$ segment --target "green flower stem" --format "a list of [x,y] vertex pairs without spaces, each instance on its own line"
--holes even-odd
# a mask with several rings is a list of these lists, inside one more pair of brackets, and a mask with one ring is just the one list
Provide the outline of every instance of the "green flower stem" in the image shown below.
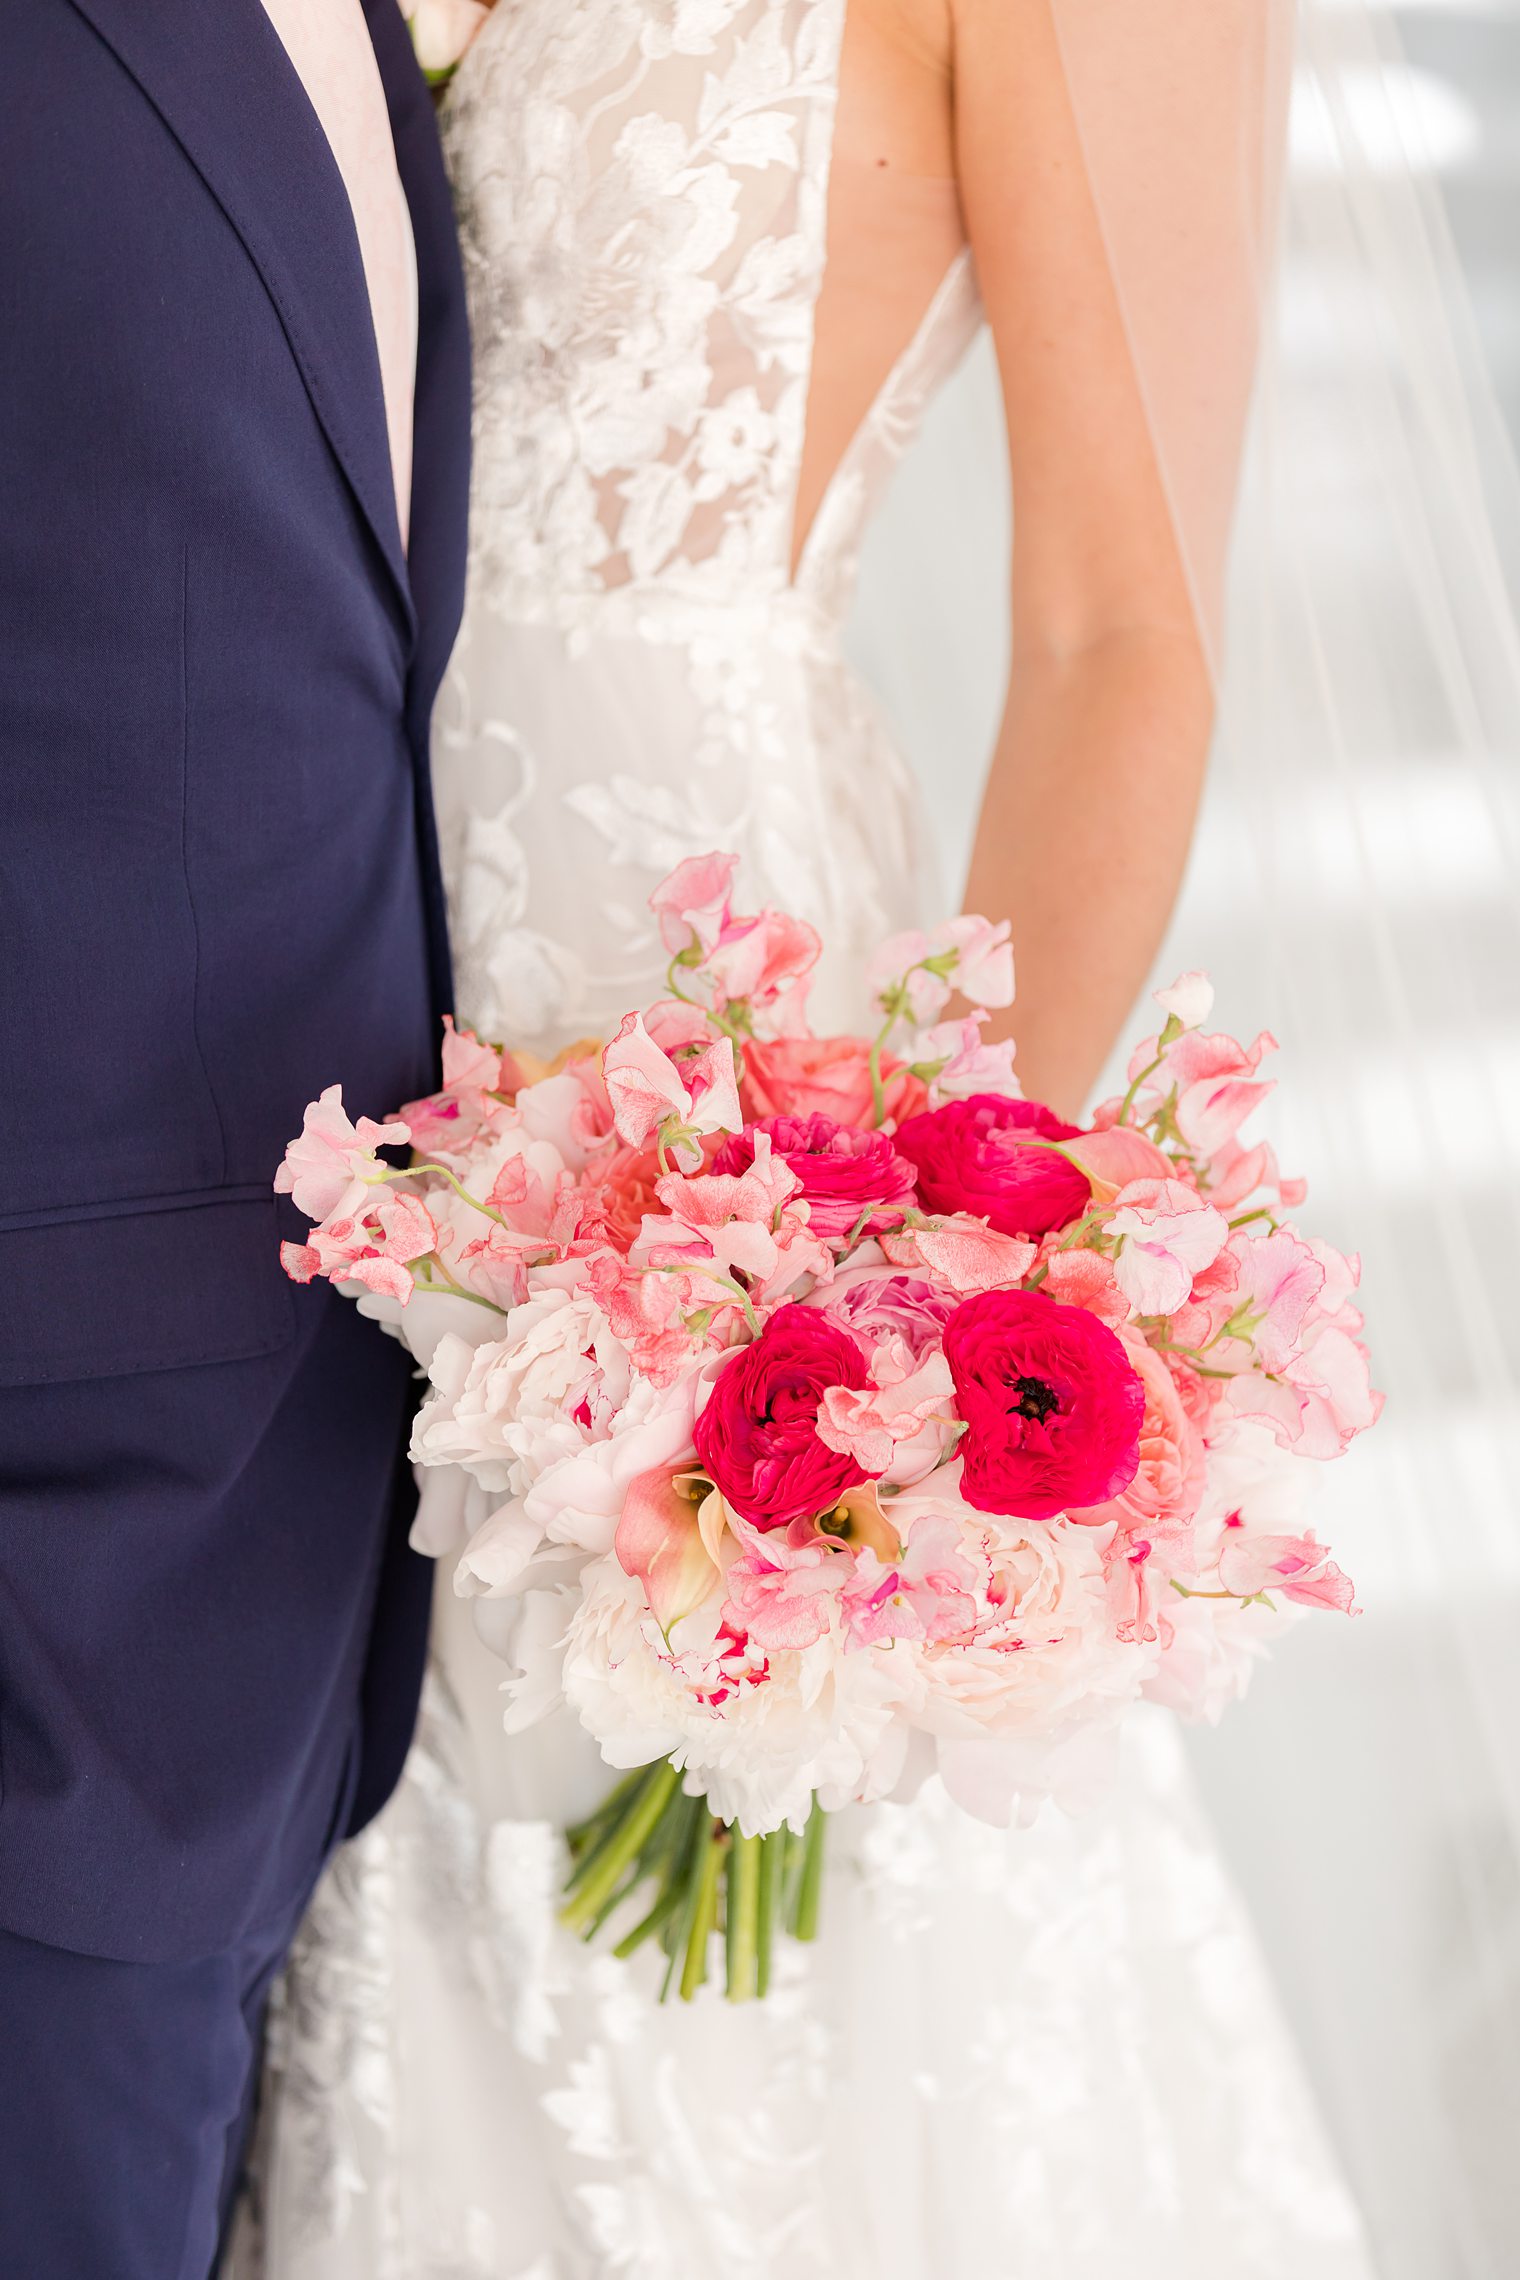
[[635,1781],[627,1786],[620,1785],[604,1810],[603,1817],[572,1847],[575,1865],[565,1887],[567,1895],[572,1895],[582,1887],[610,1841],[627,1822],[642,1797],[652,1769],[641,1769]]
[[811,1941],[816,1938],[819,1918],[824,1854],[826,1816],[815,1802],[802,1841],[802,1856],[793,1929],[794,1936],[800,1941]]
[[613,1789],[594,1812],[565,1831],[566,1841],[573,1854],[579,1855],[588,1843],[604,1831],[611,1820],[619,1816],[634,1790],[641,1786],[649,1776],[650,1767],[641,1767],[628,1774]]
[[727,1992],[730,2002],[752,2000],[758,1990],[759,1884],[762,1841],[755,1837],[745,1837],[735,1829],[728,1852],[725,1901]]
[[712,1826],[704,1800],[696,1800],[697,1812],[692,1818],[673,1881],[679,1896],[678,1907],[662,1928],[661,1941],[668,1958],[668,1967],[662,1983],[660,2001],[667,2000],[688,1941],[696,1905],[698,1878],[702,1856]]
[[682,1896],[680,1883],[672,1878],[662,1889],[654,1905],[640,1922],[616,1944],[612,1952],[620,1959],[626,1959],[649,1939],[661,1931],[679,1907]]
[[708,1946],[716,1922],[719,1880],[727,1844],[726,1834],[720,1833],[718,1824],[712,1824],[707,1841],[699,1853],[695,1886],[695,1900],[680,1985],[681,1998],[689,2002],[706,1979]]
[[774,1936],[784,1894],[788,1832],[783,1829],[769,1834],[760,1840],[760,1854],[757,1884],[757,1939],[756,1996],[763,1999],[768,1992],[771,1974]]
[[561,1911],[562,1920],[573,1928],[582,1928],[595,1918],[620,1881],[626,1868],[637,1859],[661,1818],[680,1779],[675,1767],[666,1761],[651,1771],[626,1817],[604,1842],[593,1847],[576,1875],[579,1887]]

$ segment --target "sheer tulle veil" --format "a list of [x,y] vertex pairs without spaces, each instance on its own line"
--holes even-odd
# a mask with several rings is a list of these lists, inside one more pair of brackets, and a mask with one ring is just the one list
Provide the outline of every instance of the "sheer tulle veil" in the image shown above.
[[[1198,1759],[1223,1835],[1257,1914],[1391,2280],[1495,2280],[1513,2269],[1520,2197],[1508,2148],[1520,2113],[1520,1438],[1515,1399],[1520,1291],[1520,641],[1520,485],[1486,383],[1439,199],[1402,91],[1392,26],[1355,0],[1050,0],[1116,288],[1219,690],[1218,742],[1204,819],[1163,966],[1211,968],[1229,1028],[1270,1027],[1285,1045],[1274,1135],[1286,1163],[1310,1177],[1316,1226],[1363,1253],[1366,1306],[1387,1410],[1382,1428],[1326,1486],[1320,1519],[1362,1588],[1360,1623],[1305,1626]],[[1002,529],[987,507],[1000,413],[985,360],[931,418],[868,555],[852,642],[901,724],[940,809],[967,821],[1001,676]]]

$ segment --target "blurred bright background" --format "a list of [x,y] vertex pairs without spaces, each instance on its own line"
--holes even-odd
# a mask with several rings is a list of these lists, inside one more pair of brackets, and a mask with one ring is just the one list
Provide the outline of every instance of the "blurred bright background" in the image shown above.
[[[1302,763],[1276,840],[1226,782],[1214,786],[1164,969],[1205,964],[1220,982],[1220,1024],[1245,1036],[1269,1020],[1284,1044],[1272,1134],[1288,1167],[1311,1174],[1310,1226],[1367,1257],[1366,1294],[1379,1377],[1392,1393],[1385,1426],[1326,1481],[1317,1519],[1356,1576],[1367,1612],[1355,1626],[1304,1625],[1221,1729],[1195,1737],[1195,1760],[1223,1845],[1255,1915],[1334,2137],[1368,2215],[1382,2280],[1517,2280],[1520,2264],[1520,1647],[1520,1517],[1513,1482],[1514,1293],[1520,1284],[1514,1192],[1520,1164],[1520,974],[1509,969],[1520,886],[1515,844],[1497,826],[1520,770],[1520,706],[1488,713],[1483,757],[1501,776],[1497,802],[1438,700],[1409,667],[1386,751],[1349,782]],[[852,644],[929,793],[949,894],[958,889],[1007,669],[1007,488],[989,476],[1001,448],[996,377],[983,339],[905,463],[868,548]],[[1380,148],[1430,178],[1443,197],[1501,414],[1520,446],[1520,0],[1428,0],[1394,9],[1405,62],[1345,91],[1373,168]],[[1408,643],[1387,532],[1367,494],[1368,466],[1317,465],[1298,510],[1307,571],[1368,620],[1358,637],[1393,660]],[[1311,260],[1289,277],[1289,353],[1328,406],[1351,400],[1343,356],[1324,325],[1326,277]],[[1267,910],[1320,951],[1321,1003],[1275,996],[1261,940],[1242,941],[1241,909]],[[1403,1050],[1355,1040],[1357,998],[1386,990],[1390,939],[1405,952]],[[1307,105],[1294,117],[1294,168],[1309,182],[1326,159],[1319,116]]]

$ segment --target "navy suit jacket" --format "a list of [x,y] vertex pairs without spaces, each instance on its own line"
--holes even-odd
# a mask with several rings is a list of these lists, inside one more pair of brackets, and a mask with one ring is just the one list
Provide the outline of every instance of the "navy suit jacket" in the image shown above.
[[379,1114],[430,1086],[449,970],[427,768],[428,718],[461,611],[468,470],[468,348],[457,242],[430,102],[394,0],[365,0],[418,249],[420,322],[410,554],[402,552],[366,283],[346,193],[318,120],[258,0],[0,0],[0,1389],[0,1927],[86,1952],[150,1959],[209,1953],[287,1910],[333,1836],[377,1807],[396,1777],[416,1713],[429,1572],[408,1550],[404,1442],[414,1390],[402,1352],[325,1289],[296,1292],[281,1277],[272,1174],[309,1098],[339,1077],[352,1110]]

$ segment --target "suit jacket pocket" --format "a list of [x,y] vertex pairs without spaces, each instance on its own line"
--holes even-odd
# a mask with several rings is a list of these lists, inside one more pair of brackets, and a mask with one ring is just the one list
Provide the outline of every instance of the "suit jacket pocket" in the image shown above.
[[278,1261],[280,1229],[273,1194],[245,1189],[148,1200],[89,1213],[12,1222],[0,1234],[0,1386],[15,1387],[120,1376],[250,1358],[279,1350],[294,1336],[293,1294]]

